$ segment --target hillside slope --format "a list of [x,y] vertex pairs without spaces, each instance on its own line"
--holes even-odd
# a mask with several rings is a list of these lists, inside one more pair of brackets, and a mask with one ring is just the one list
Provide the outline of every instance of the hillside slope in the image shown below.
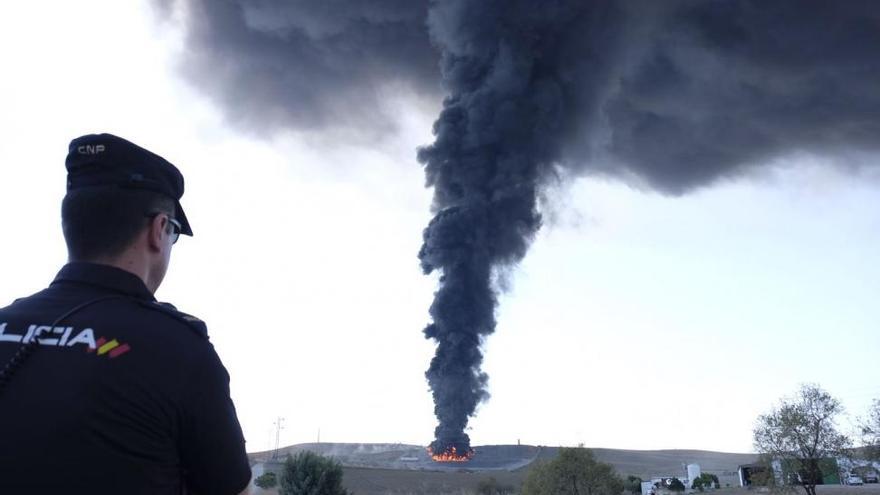
[[[436,463],[431,460],[423,446],[399,444],[308,443],[289,446],[279,449],[279,457],[305,450],[337,458],[345,467],[429,471],[515,471],[524,469],[534,461],[551,459],[558,454],[558,448],[526,445],[497,445],[477,446],[474,459],[465,463]],[[683,464],[695,463],[700,465],[703,471],[715,474],[722,478],[722,484],[734,481],[738,465],[755,462],[756,454],[729,453],[697,450],[629,450],[597,448],[593,450],[599,460],[611,464],[622,475],[636,475],[645,479],[658,476],[684,476]],[[271,452],[258,452],[249,455],[255,462],[271,458]]]

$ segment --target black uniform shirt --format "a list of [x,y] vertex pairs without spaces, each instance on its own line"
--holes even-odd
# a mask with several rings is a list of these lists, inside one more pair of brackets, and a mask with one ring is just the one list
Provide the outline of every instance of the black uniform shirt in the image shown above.
[[[229,393],[229,377],[207,337],[205,323],[156,301],[139,277],[123,270],[99,264],[73,263],[64,266],[49,288],[0,310],[0,368],[6,364],[23,342],[38,337],[41,344],[14,374],[0,394],[0,493],[180,494],[182,485],[199,494],[236,494],[248,484],[251,475],[241,431]],[[86,301],[116,296],[90,304],[54,326],[49,326],[61,315]]]

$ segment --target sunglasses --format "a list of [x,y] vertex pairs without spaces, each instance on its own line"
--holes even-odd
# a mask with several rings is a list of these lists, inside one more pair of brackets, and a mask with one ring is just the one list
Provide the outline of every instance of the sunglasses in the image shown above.
[[155,212],[151,213],[148,213],[144,216],[151,219],[163,214],[167,216],[169,224],[172,226],[171,232],[172,240],[172,244],[175,244],[179,238],[182,230],[182,224],[177,220],[169,215],[165,212]]

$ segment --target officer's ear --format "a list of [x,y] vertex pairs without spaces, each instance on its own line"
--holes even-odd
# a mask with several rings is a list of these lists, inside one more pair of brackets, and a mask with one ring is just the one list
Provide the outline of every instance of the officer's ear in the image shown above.
[[147,242],[148,246],[151,251],[161,251],[167,243],[167,238],[170,234],[168,217],[166,214],[160,214],[154,216],[150,221],[147,232]]

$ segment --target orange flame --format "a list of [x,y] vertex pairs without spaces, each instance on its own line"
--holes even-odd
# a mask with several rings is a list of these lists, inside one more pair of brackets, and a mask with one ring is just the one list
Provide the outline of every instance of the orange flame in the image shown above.
[[454,446],[441,453],[435,454],[430,447],[427,450],[433,461],[438,462],[466,462],[472,459],[475,453],[476,452],[472,449],[463,454],[459,454]]

